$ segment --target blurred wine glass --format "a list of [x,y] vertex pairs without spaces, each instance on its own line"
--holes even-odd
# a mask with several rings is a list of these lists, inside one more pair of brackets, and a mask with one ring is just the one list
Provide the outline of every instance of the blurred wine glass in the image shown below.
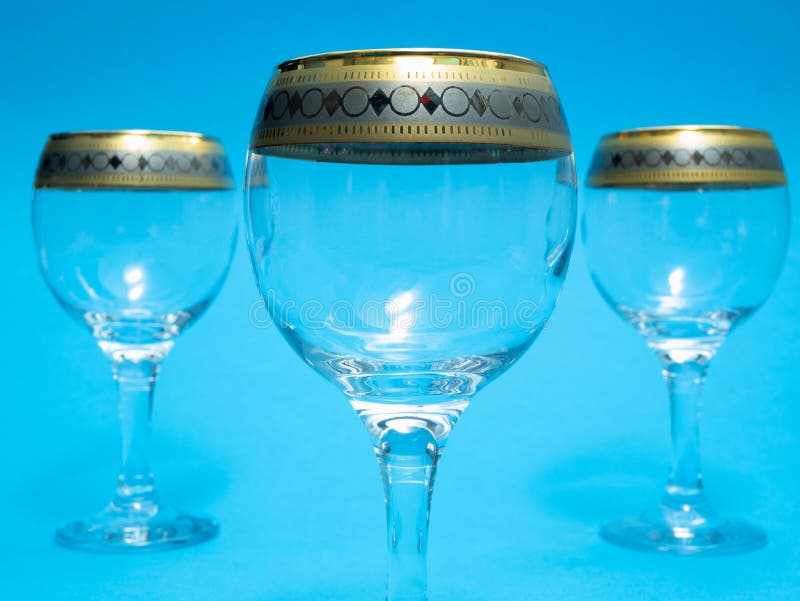
[[714,126],[677,126],[624,131],[604,137],[600,142],[589,174],[582,230],[592,277],[605,302],[643,335],[660,360],[671,403],[672,472],[660,506],[642,515],[605,525],[601,532],[608,541],[628,547],[681,554],[737,553],[754,549],[766,544],[766,535],[755,526],[722,518],[712,509],[703,490],[699,456],[698,425],[701,393],[708,366],[726,337],[761,306],[775,285],[786,251],[789,232],[789,206],[785,176],[778,152],[768,132],[741,128]]
[[33,226],[42,276],[57,300],[71,316],[86,325],[111,363],[118,390],[122,435],[122,465],[116,495],[103,511],[58,530],[56,542],[80,550],[107,552],[171,548],[200,542],[215,536],[219,528],[213,519],[189,515],[160,503],[149,465],[148,443],[154,383],[161,363],[179,335],[204,312],[222,286],[232,257],[237,226],[237,204],[227,159],[218,140],[199,134],[137,130],[98,132],[77,132],[50,136],[42,154],[36,178],[33,206]]

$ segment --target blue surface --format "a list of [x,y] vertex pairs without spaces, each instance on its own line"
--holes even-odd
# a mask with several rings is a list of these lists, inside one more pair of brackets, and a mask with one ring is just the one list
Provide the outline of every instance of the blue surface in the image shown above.
[[[421,46],[482,48],[526,55],[548,63],[570,120],[581,182],[598,136],[613,129],[670,122],[721,122],[772,130],[794,184],[800,176],[800,118],[796,109],[799,11],[796,4],[768,1],[679,5],[667,3],[428,3],[418,6],[313,4],[248,3],[28,3],[4,7],[0,19],[0,163],[4,188],[0,237],[4,259],[1,320],[4,412],[0,425],[0,516],[0,600],[176,600],[381,599],[384,540],[382,492],[366,434],[343,397],[297,359],[273,328],[255,328],[248,315],[258,296],[241,242],[228,282],[214,307],[179,341],[164,366],[157,393],[153,460],[163,496],[189,510],[213,512],[222,522],[222,537],[209,544],[178,552],[136,557],[98,557],[61,550],[50,541],[55,527],[100,507],[112,493],[118,464],[117,421],[110,370],[88,334],[59,308],[37,273],[29,220],[32,175],[44,138],[52,131],[136,127],[199,130],[221,136],[241,171],[251,120],[274,63],[291,56],[339,48]],[[578,248],[552,326],[517,365],[482,393],[464,415],[446,452],[434,497],[430,546],[431,600],[626,599],[796,599],[800,593],[800,487],[799,322],[800,251],[796,211],[793,237],[782,278],[767,305],[724,346],[711,369],[702,424],[706,484],[721,513],[750,519],[770,531],[770,546],[752,555],[714,559],[681,559],[638,554],[606,545],[596,537],[599,522],[650,506],[659,494],[667,472],[667,402],[655,359],[635,332],[605,307],[589,281],[582,249]]]

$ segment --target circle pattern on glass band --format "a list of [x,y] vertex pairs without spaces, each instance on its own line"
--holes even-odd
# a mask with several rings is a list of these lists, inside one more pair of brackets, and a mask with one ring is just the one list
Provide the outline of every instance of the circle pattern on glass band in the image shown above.
[[[403,156],[413,163],[525,161],[540,160],[552,156],[551,151],[568,153],[572,151],[568,130],[558,98],[552,91],[517,85],[501,86],[490,78],[488,84],[474,80],[469,83],[415,81],[318,81],[310,75],[311,85],[280,86],[281,77],[275,78],[263,97],[251,140],[251,147],[263,154],[326,161],[382,163],[403,163]],[[488,147],[518,149],[522,152],[488,153]],[[349,145],[363,145],[349,153],[337,151]],[[363,144],[374,145],[369,151]]]
[[759,168],[762,163],[764,149],[731,147],[720,150],[717,146],[703,149],[681,148],[647,148],[639,150],[628,149],[614,152],[598,152],[592,169],[657,167],[662,165],[668,167],[676,165],[680,167],[695,166],[699,167],[705,165],[715,168],[721,164],[725,167]]
[[306,91],[303,96],[301,102],[300,109],[304,117],[309,118],[314,118],[321,112],[324,106],[324,96],[321,89],[315,87]]
[[603,137],[597,147],[588,174],[587,185],[595,187],[619,187],[653,189],[690,189],[743,188],[786,184],[786,176],[780,156],[770,134],[763,130],[721,125],[676,125],[643,128],[620,131]]
[[37,171],[35,184],[36,188],[55,187],[162,187],[180,189],[228,189],[233,186],[232,175],[225,155],[217,153],[190,153],[161,150],[155,151],[130,152],[99,150],[73,151],[50,151],[46,149],[41,158]]
[[360,86],[356,86],[347,89],[340,98],[340,105],[343,113],[350,117],[358,117],[364,114],[370,106],[370,96],[366,89]]
[[[418,109],[422,102],[422,98],[414,87],[407,85],[401,85],[392,90],[388,97],[389,107],[396,115],[403,116],[409,116],[414,114]],[[373,98],[378,102],[386,94],[380,88],[373,94]]]
[[486,92],[476,89],[470,93],[462,87],[453,85],[444,87],[439,94],[431,85],[421,92],[410,84],[400,84],[385,91],[382,86],[370,94],[364,86],[358,85],[348,87],[341,90],[334,88],[324,93],[319,86],[291,94],[286,90],[278,90],[266,97],[259,124],[300,116],[312,120],[321,114],[323,106],[331,118],[338,112],[351,118],[362,117],[371,106],[374,116],[380,116],[388,107],[395,116],[404,117],[414,115],[422,106],[431,116],[440,109],[452,118],[465,117],[470,111],[482,118],[488,109],[499,120],[507,120],[516,113],[532,124],[538,124],[543,120],[557,128],[564,125],[563,113],[560,105],[554,96],[544,93],[537,96],[530,92],[514,91],[496,88]]
[[448,86],[443,90],[441,95],[442,105],[442,110],[452,117],[461,117],[467,114],[471,107],[470,99],[465,90],[457,86]]
[[619,185],[629,187],[660,187],[670,188],[683,185],[690,187],[752,185],[782,185],[786,183],[785,175],[780,157],[774,146],[733,146],[718,145],[705,147],[648,147],[615,149],[599,147],[594,156],[587,180],[589,186],[599,187]]

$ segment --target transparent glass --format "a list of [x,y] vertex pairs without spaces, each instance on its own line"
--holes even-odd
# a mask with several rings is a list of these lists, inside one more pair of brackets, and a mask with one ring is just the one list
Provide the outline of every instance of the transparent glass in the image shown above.
[[269,187],[264,185],[265,158],[253,152],[249,158],[246,217],[248,240],[254,272],[271,317],[287,341],[308,364],[343,391],[370,433],[384,482],[387,513],[388,569],[386,598],[390,601],[427,599],[426,551],[431,493],[439,458],[453,427],[474,395],[516,361],[543,329],[555,305],[566,271],[576,228],[576,194],[572,156],[532,163],[508,163],[469,165],[384,165],[312,162],[269,157]]
[[587,189],[582,232],[593,281],[607,303],[644,336],[661,361],[671,407],[672,469],[663,499],[655,510],[603,526],[601,533],[606,539],[617,544],[638,549],[685,554],[739,553],[765,545],[767,535],[752,525],[720,518],[709,504],[703,489],[700,467],[698,422],[702,389],[711,360],[728,335],[758,309],[771,292],[783,262],[789,235],[789,202],[786,187],[751,189],[660,191],[656,190]]
[[122,463],[116,495],[106,508],[87,519],[76,521],[57,531],[56,540],[62,545],[81,550],[107,552],[164,549],[201,542],[215,536],[219,527],[213,519],[188,515],[159,502],[149,463],[148,444],[154,387],[160,364],[181,332],[205,311],[220,289],[232,258],[237,227],[237,201],[233,191],[38,190],[33,201],[33,225],[41,272],[53,295],[71,316],[86,325],[111,363],[117,385],[122,433]]

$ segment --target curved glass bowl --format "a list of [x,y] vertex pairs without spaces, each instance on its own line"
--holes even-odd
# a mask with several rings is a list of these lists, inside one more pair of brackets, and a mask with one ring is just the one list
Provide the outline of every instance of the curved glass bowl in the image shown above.
[[587,191],[582,233],[587,250],[587,258],[594,283],[609,305],[653,344],[683,340],[714,346],[765,302],[774,286],[784,260],[789,231],[789,201],[785,186],[760,189],[675,191],[610,189]]
[[39,251],[40,269],[51,292],[71,316],[87,325],[97,340],[125,344],[148,344],[170,341],[204,312],[222,287],[231,260],[236,228],[237,193],[230,191],[163,191],[41,189],[36,191],[33,207],[34,236]]
[[560,161],[571,170],[571,157],[546,162],[481,165],[386,166],[304,162],[274,158],[269,160],[271,186],[248,190],[248,229],[256,274],[272,317],[289,343],[310,365],[340,387],[352,399],[380,403],[442,403],[469,397],[513,363],[543,329],[555,304],[565,273],[574,230],[575,210],[574,187],[555,180]]
[[[417,82],[404,62],[400,84],[384,81],[352,82],[380,107],[382,90],[415,88],[417,123],[368,129],[378,141],[343,140],[338,132],[361,131],[349,124],[326,126],[312,143],[261,147],[260,142],[297,129],[280,129],[269,120],[287,111],[276,109],[286,78],[279,72],[270,87],[258,115],[268,114],[267,129],[257,120],[248,160],[246,222],[252,264],[266,307],[286,340],[307,363],[344,392],[371,434],[386,486],[389,559],[387,600],[427,599],[425,561],[430,495],[438,458],[455,423],[475,393],[514,363],[542,331],[555,305],[566,271],[575,232],[576,194],[572,153],[569,149],[504,147],[491,144],[428,141],[424,124],[444,112],[434,99],[445,97],[445,83]],[[325,80],[326,59],[299,74],[311,82]],[[365,65],[385,70],[383,55],[366,54]],[[399,106],[381,109],[380,118],[401,119]],[[406,58],[435,66],[436,55]],[[457,126],[435,130],[439,136],[458,135]],[[353,53],[343,59],[345,66],[366,53]],[[296,103],[313,94],[300,87]],[[466,65],[470,59],[458,55],[455,64]],[[368,115],[375,121],[379,110],[370,108]]]

